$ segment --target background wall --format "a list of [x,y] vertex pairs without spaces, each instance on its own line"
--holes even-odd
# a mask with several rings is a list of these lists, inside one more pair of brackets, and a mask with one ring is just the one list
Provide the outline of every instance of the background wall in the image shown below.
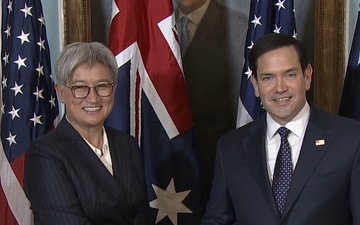
[[46,25],[47,32],[48,42],[50,49],[50,54],[52,66],[52,71],[54,71],[55,66],[54,68],[55,63],[60,51],[61,42],[60,39],[59,19],[59,14],[60,0],[54,2],[53,0],[43,0],[42,3],[43,9]]
[[[44,0],[42,1],[47,27],[47,33],[50,47],[52,64],[54,64],[62,47],[61,33],[60,33],[59,29],[61,22],[61,16],[59,12],[62,0],[52,1]],[[312,58],[314,49],[313,43],[314,33],[313,27],[314,23],[314,0],[295,0],[296,16],[298,32],[298,37],[305,45]],[[91,0],[92,16],[92,41],[98,41],[106,44],[108,39],[108,33],[110,20],[112,0]],[[352,42],[359,6],[359,0],[349,0],[348,3],[347,13],[346,34],[345,38],[346,42],[345,49],[345,62],[347,62],[348,52]],[[248,16],[249,10],[250,0],[218,0],[219,2],[240,12]]]
[[[61,47],[59,29],[59,23],[61,19],[59,13],[59,8],[61,4],[61,0],[57,0],[56,2],[47,0],[43,0],[42,3],[47,26],[47,33],[51,50],[52,63],[55,61]],[[313,11],[314,7],[314,0],[295,0],[296,16],[299,39],[305,42],[309,51],[313,52],[312,41],[314,33],[312,28],[314,21],[314,15]],[[92,33],[93,41],[99,41],[105,43],[107,43],[110,19],[111,5],[112,0],[91,0],[91,7],[94,12],[92,15],[93,31]],[[351,45],[359,7],[359,0],[349,0],[348,7],[348,14],[347,33],[348,47]],[[248,16],[250,0],[218,0],[219,2],[240,12]]]
[[[313,41],[314,33],[313,29],[314,19],[314,0],[295,0],[296,18],[298,33],[298,37],[305,45],[311,56],[313,55]],[[91,0],[91,5],[92,11],[97,13],[92,13],[92,22],[93,28],[92,33],[93,41],[99,41],[107,44],[111,10],[111,4],[112,0]],[[250,4],[250,0],[219,0],[217,1],[244,14],[248,16]],[[313,61],[312,57],[310,60]],[[355,1],[357,0],[350,0]]]
[[[295,4],[295,13],[297,26],[298,38],[303,43],[309,54],[309,59],[313,65],[314,59],[314,27],[314,0],[294,0]],[[92,29],[91,36],[93,41],[98,41],[106,44],[108,41],[108,33],[110,21],[111,10],[111,6],[112,0],[91,0],[91,7],[92,15],[91,13]],[[250,5],[251,0],[217,0],[218,2],[231,8],[247,16],[249,15]],[[308,94],[309,99],[313,101],[314,95],[314,88],[311,88]],[[357,0],[350,0],[355,1]]]
[[[302,41],[312,57],[314,49],[313,44],[314,31],[313,29],[314,19],[314,0],[294,0],[295,4],[295,13],[296,19],[298,35],[298,39]],[[246,15],[249,15],[250,0],[218,0],[219,2],[232,8]],[[309,59],[313,62],[313,57]]]

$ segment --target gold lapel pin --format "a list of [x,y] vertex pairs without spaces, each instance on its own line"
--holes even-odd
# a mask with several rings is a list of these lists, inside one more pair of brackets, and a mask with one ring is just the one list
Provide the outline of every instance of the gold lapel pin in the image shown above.
[[321,146],[325,145],[325,140],[323,139],[318,139],[320,140],[316,140],[315,143],[316,146]]

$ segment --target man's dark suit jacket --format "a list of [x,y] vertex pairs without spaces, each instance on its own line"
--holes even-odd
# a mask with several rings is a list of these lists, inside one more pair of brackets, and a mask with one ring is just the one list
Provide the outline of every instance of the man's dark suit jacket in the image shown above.
[[310,117],[297,163],[294,171],[283,214],[280,216],[274,199],[269,180],[265,147],[266,129],[266,120],[265,116],[253,122],[226,135],[219,140],[216,162],[215,177],[210,201],[208,205],[206,214],[203,218],[202,225],[231,224],[236,221],[237,225],[360,225],[360,126],[359,122],[325,113],[311,105]]
[[73,128],[64,117],[56,129],[32,143],[26,153],[24,183],[25,193],[30,201],[34,216],[35,225],[78,225],[82,224],[115,225],[145,224],[144,215],[146,205],[145,186],[140,153],[136,140],[129,135],[112,129],[106,128],[113,168],[113,177],[98,157],[74,128]]
[[216,0],[210,0],[210,3],[200,23],[193,39],[183,59],[183,66],[186,83],[191,105],[197,144],[204,167],[207,184],[209,191],[212,182],[216,148],[216,144],[219,138],[236,127],[237,108],[240,90],[240,82],[243,65],[243,58],[245,39],[247,28],[247,17],[216,2]]

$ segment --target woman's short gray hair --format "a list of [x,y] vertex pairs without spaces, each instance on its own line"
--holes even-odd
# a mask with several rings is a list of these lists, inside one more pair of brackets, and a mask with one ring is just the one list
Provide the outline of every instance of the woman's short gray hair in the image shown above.
[[117,63],[113,54],[108,48],[101,43],[97,42],[85,43],[87,42],[77,42],[67,45],[61,52],[56,64],[55,73],[55,82],[63,85],[67,85],[71,82],[73,74],[77,68],[81,65],[86,64],[90,67],[97,63],[103,64],[108,67],[109,71],[113,77],[114,82],[117,82],[118,70]]

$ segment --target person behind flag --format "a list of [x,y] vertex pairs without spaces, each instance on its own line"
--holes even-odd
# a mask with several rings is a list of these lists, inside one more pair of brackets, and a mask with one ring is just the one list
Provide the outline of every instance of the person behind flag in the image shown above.
[[[351,225],[360,224],[360,126],[359,122],[324,112],[306,101],[306,92],[311,86],[312,68],[307,59],[305,49],[298,40],[288,35],[272,33],[263,37],[256,42],[249,54],[249,64],[252,71],[251,79],[256,95],[260,98],[267,113],[250,123],[227,134],[220,139],[218,144],[214,182],[210,201],[207,206],[207,210],[201,225],[230,224],[275,225],[337,225],[344,224]],[[281,136],[284,130],[290,131],[289,137]],[[278,156],[285,153],[282,158]],[[282,171],[288,168],[292,170]],[[277,185],[281,187],[276,189]]]
[[[247,16],[223,5],[214,0],[176,0],[176,9],[175,14],[177,23],[176,24],[180,39],[179,43],[182,51],[182,56],[183,68],[194,124],[195,138],[195,142],[200,154],[200,159],[204,173],[206,194],[207,199],[210,194],[211,184],[213,179],[216,145],[219,137],[236,128],[236,123],[238,100],[240,89],[240,79],[243,66],[243,54],[245,46],[245,40],[247,24]],[[189,22],[185,28],[182,26],[183,18],[187,18]],[[182,39],[186,38],[185,32],[188,32],[190,40],[184,42]],[[189,46],[182,47],[183,42]]]
[[360,1],[359,3],[359,7],[355,29],[351,47],[347,68],[343,86],[341,99],[339,107],[339,115],[341,116],[348,117],[353,119],[360,120],[360,90],[359,86],[360,82]]
[[177,35],[175,29],[175,21],[172,0],[113,0],[112,15],[109,33],[109,48],[115,56],[119,67],[118,80],[118,87],[115,94],[115,102],[114,107],[105,124],[128,133],[136,138],[139,144],[143,159],[149,206],[150,206],[149,215],[152,224],[194,225],[199,224],[204,211],[203,192],[197,151],[194,147],[193,134],[193,124],[187,92],[181,66],[181,61]]
[[147,209],[146,193],[141,156],[136,140],[128,134],[103,126],[104,121],[112,110],[114,102],[114,91],[117,85],[117,64],[111,50],[99,43],[84,43],[78,42],[67,45],[60,54],[56,67],[56,82],[55,87],[58,95],[65,106],[66,113],[57,127],[51,132],[31,143],[26,155],[25,162],[24,189],[34,213],[34,225],[47,224],[58,225],[69,224],[114,224],[142,225],[147,224],[145,213]]

